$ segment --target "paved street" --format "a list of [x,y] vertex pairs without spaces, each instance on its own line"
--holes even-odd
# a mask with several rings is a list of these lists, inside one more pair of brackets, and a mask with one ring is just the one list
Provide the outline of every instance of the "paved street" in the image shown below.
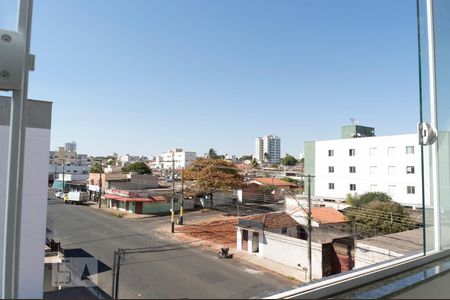
[[[85,206],[66,205],[60,200],[49,200],[48,211],[48,218],[52,220],[55,240],[60,241],[64,249],[80,249],[101,260],[107,267],[112,268],[113,251],[119,248],[131,248],[152,247],[156,252],[128,255],[120,271],[120,298],[239,298],[262,297],[279,290],[283,290],[293,286],[293,282],[283,278],[263,272],[258,269],[234,260],[219,260],[214,253],[199,249],[196,245],[187,243],[183,244],[170,239],[163,233],[158,233],[151,229],[164,225],[170,226],[168,217],[159,217],[135,220],[118,218]],[[111,269],[99,273],[99,286],[107,292],[111,294]]]

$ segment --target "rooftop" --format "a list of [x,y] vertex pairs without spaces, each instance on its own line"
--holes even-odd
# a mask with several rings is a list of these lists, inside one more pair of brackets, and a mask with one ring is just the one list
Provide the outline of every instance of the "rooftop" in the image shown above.
[[357,241],[357,247],[361,247],[362,245],[366,245],[379,248],[384,249],[395,252],[401,254],[410,254],[413,252],[422,250],[423,244],[423,231],[422,227],[417,229],[411,230],[392,234],[368,238],[361,240]]
[[255,178],[252,182],[256,181],[262,184],[272,185],[279,186],[285,186],[296,187],[299,185],[279,179],[275,178]]
[[[255,226],[260,228],[261,224],[264,229],[272,229],[284,227],[290,227],[299,225],[300,224],[288,214],[284,212],[275,212],[273,213],[261,214],[244,217],[239,219],[239,225],[243,225],[245,227],[254,227],[252,224],[253,222],[259,224],[260,226]],[[241,221],[245,221],[242,224]],[[245,222],[249,220],[251,222]]]
[[337,210],[333,208],[329,207],[313,207],[312,210],[312,218],[319,222],[321,224],[326,224],[341,223],[346,222],[349,220],[348,219],[344,214]]
[[140,198],[136,197],[127,197],[116,195],[110,194],[106,194],[103,196],[107,199],[115,200],[125,202],[165,202],[166,200],[167,199],[163,196],[144,197]]

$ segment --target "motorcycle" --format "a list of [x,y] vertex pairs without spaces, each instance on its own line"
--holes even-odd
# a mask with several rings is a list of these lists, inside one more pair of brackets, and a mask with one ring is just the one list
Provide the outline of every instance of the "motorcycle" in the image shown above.
[[217,256],[218,256],[219,259],[224,258],[233,258],[233,254],[231,254],[229,253],[229,249],[228,247],[226,248],[221,248],[221,249]]

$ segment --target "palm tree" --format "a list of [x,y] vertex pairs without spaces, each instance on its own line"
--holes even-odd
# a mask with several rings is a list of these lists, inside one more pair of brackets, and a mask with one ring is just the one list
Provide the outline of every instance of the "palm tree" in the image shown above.
[[266,151],[264,154],[264,160],[266,163],[270,161],[270,157],[268,153]]
[[253,158],[251,162],[251,166],[255,169],[259,168],[259,164],[257,160],[255,159],[257,158]]

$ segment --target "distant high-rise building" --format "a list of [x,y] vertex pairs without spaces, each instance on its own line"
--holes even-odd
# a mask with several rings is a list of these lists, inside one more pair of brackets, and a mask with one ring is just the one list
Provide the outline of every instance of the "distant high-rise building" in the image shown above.
[[256,138],[255,143],[255,158],[260,162],[265,162],[273,164],[280,164],[281,148],[281,141],[279,137],[271,135],[267,135],[265,136]]
[[71,141],[73,142],[69,142],[65,143],[65,147],[64,147],[66,152],[76,152],[77,150],[77,146],[75,141]]

